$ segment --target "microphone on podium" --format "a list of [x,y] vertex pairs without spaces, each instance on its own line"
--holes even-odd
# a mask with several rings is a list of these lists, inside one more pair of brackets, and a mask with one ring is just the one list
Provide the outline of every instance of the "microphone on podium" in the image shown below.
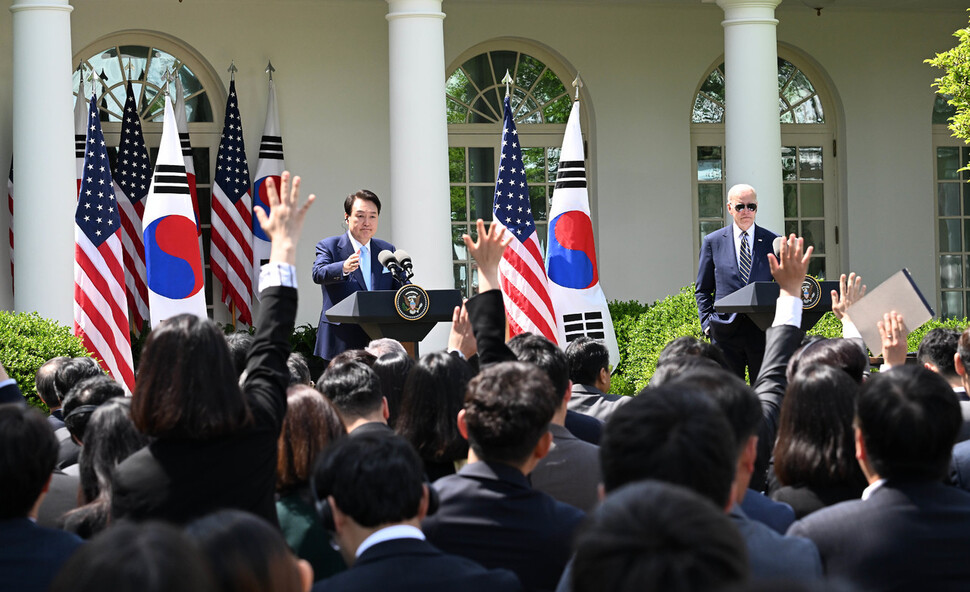
[[411,256],[405,251],[399,248],[394,254],[394,256],[406,274],[407,278],[408,279],[412,278],[414,274]]
[[405,280],[405,272],[394,253],[388,250],[383,250],[378,254],[379,263],[389,270],[394,278],[403,283]]

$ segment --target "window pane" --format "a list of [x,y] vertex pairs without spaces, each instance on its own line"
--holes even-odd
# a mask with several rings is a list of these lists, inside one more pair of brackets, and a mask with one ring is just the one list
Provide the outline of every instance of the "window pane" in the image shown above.
[[812,257],[810,260],[807,273],[819,279],[824,279],[826,276],[826,264],[825,257]]
[[467,249],[462,238],[463,234],[467,234],[467,227],[464,225],[452,225],[452,240],[453,260],[457,260],[459,261],[468,259],[468,254]]
[[703,220],[699,222],[700,235],[701,239],[702,239],[709,234],[719,229],[724,225],[722,221],[707,221]]
[[534,219],[538,222],[547,220],[546,186],[542,185],[529,187],[530,199],[530,205]]
[[207,187],[197,187],[197,193],[199,212],[199,225],[207,225],[211,224],[211,190]]
[[801,197],[801,204],[800,211],[802,217],[824,217],[824,197],[823,193],[824,187],[822,184],[815,184],[805,183],[800,185]]
[[447,119],[447,123],[464,123],[466,119],[468,112],[466,108],[450,98],[446,99]]
[[798,228],[798,224],[797,220],[786,220],[784,224],[785,228],[785,236],[789,236],[793,234],[799,235]]
[[942,255],[940,258],[940,282],[942,288],[963,288],[962,263],[960,255]]
[[825,254],[825,231],[824,233],[825,223],[823,220],[812,220],[810,221],[802,221],[801,225],[802,231],[802,236],[805,240],[806,246],[815,246],[814,250],[815,254]]
[[453,269],[454,275],[454,288],[460,291],[462,295],[468,296],[467,273],[467,264],[455,264]]
[[959,178],[957,171],[960,167],[959,160],[959,148],[955,147],[937,147],[937,180],[955,180]]
[[185,101],[186,113],[187,122],[191,123],[198,122],[213,122],[213,114],[207,93],[202,93],[190,98]]
[[934,103],[932,123],[944,125],[948,123],[948,120],[956,114],[956,108],[948,104],[948,97],[937,94]]
[[469,181],[473,183],[480,182],[495,182],[496,176],[494,165],[494,149],[490,147],[486,148],[474,148],[468,148]]
[[700,90],[702,92],[721,104],[724,104],[724,93],[725,85],[724,78],[720,71],[715,69],[708,77],[705,81]]
[[[491,51],[490,55],[492,63],[493,75],[496,82],[500,82],[507,71],[514,74],[516,70],[515,67],[517,52],[513,51]],[[514,79],[513,84],[518,86],[518,81]]]
[[197,184],[207,185],[211,184],[209,153],[209,149],[205,147],[192,147],[192,157],[196,175],[196,180]]
[[799,147],[799,175],[802,180],[822,180],[822,147]]
[[698,167],[697,176],[698,181],[720,181],[723,177],[722,169],[723,167],[721,146],[697,146],[697,157]]
[[541,76],[532,93],[540,103],[545,104],[551,102],[567,92],[563,84],[555,74],[551,70],[547,69]]
[[960,186],[956,183],[938,183],[938,216],[960,216],[960,200],[959,196]]
[[778,87],[780,92],[789,79],[796,70],[795,66],[783,58],[778,58]]
[[723,189],[721,184],[715,184],[707,183],[698,185],[699,200],[698,209],[698,215],[702,218],[722,218],[724,215],[723,207],[725,203],[723,197]]
[[474,221],[480,218],[487,222],[492,221],[492,207],[493,203],[494,187],[488,186],[473,186],[469,188],[470,194],[470,221]]
[[461,69],[466,72],[468,80],[471,82],[480,90],[490,87],[496,82],[492,80],[492,71],[488,61],[488,54],[481,54],[470,59],[463,64]]
[[814,90],[810,82],[802,71],[797,71],[790,81],[780,93],[790,104],[795,104],[813,95]]
[[714,102],[702,95],[698,94],[696,98],[692,112],[692,123],[722,123],[724,115],[724,110],[723,106]]
[[526,148],[522,150],[522,160],[526,173],[526,180],[528,184],[543,182],[545,177],[544,156],[545,148]]
[[810,124],[825,123],[820,108],[820,102],[816,96],[811,99],[807,100],[794,108],[794,118],[796,123],[803,124]]
[[947,220],[941,219],[939,222],[939,250],[944,253],[953,252],[961,252],[961,227],[960,220]]
[[446,93],[461,102],[466,104],[470,103],[477,93],[475,89],[471,84],[462,69],[459,68],[451,75],[446,83]]
[[525,54],[520,54],[518,70],[516,73],[516,85],[528,90],[535,84],[545,66],[538,60]]
[[[572,104],[572,100],[569,95],[564,95],[544,108],[543,113],[546,123],[567,123]],[[534,123],[541,123],[541,121],[534,121]]]
[[963,292],[955,291],[943,292],[941,300],[942,304],[941,316],[949,318],[958,317],[964,317],[963,298]]
[[465,148],[459,147],[449,147],[449,183],[463,183],[466,181],[465,176],[466,169],[465,164]]
[[460,221],[469,220],[468,216],[466,200],[466,188],[462,186],[452,186],[450,190],[451,216],[451,220],[456,221]]
[[547,182],[555,182],[557,175],[561,148],[546,148],[547,159],[546,161],[547,173]]
[[785,183],[783,186],[784,218],[796,218],[798,215],[798,185],[793,183]]
[[797,180],[797,152],[795,146],[783,146],[781,150],[782,173],[784,181],[792,181]]

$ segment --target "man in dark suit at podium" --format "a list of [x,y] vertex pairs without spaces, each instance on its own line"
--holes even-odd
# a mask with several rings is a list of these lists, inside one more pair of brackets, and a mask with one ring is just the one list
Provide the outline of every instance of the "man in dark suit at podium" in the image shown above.
[[752,381],[758,376],[765,347],[765,333],[744,315],[715,313],[713,303],[753,282],[773,280],[766,256],[772,252],[772,242],[778,235],[754,224],[758,204],[756,191],[750,185],[738,184],[729,189],[727,205],[734,222],[706,236],[701,247],[695,291],[701,325],[704,332],[723,352],[733,371],[744,379],[746,365]]
[[348,233],[322,239],[316,246],[316,257],[312,272],[313,281],[321,286],[323,301],[314,354],[328,361],[345,350],[364,348],[371,340],[359,325],[330,322],[325,315],[327,310],[355,292],[363,290],[394,290],[400,285],[388,270],[381,265],[377,255],[384,250],[395,251],[395,247],[390,243],[374,238],[378,225],[381,203],[377,195],[368,190],[360,190],[346,198],[344,203],[345,221],[348,227]]

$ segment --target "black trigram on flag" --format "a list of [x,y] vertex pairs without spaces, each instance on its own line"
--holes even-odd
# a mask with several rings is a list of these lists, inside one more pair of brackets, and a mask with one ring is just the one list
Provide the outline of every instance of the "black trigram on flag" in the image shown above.
[[580,337],[585,336],[594,339],[605,339],[603,316],[600,311],[593,311],[589,312],[563,315],[563,320],[565,337],[567,342],[571,342]]

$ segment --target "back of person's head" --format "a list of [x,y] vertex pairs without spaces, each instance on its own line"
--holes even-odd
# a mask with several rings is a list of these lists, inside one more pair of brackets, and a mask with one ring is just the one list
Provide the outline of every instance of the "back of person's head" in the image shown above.
[[232,363],[224,334],[214,322],[189,314],[181,314],[163,321],[149,335],[143,348],[139,365],[139,373],[132,399],[132,417],[137,427],[148,435],[156,437],[174,437],[186,439],[207,439],[236,432],[251,422],[251,413],[238,384],[238,377]]
[[683,336],[668,342],[659,355],[657,362],[658,368],[672,361],[688,356],[694,356],[708,359],[714,362],[722,368],[730,369],[721,349],[709,342],[689,336]]
[[367,528],[407,521],[418,517],[424,492],[424,475],[421,461],[411,446],[400,437],[392,434],[367,433],[353,438],[345,438],[328,447],[314,469],[313,490],[318,503],[326,503],[327,497],[331,496],[338,509],[361,526]]
[[332,359],[328,368],[338,366],[350,362],[356,362],[361,363],[369,367],[372,367],[377,358],[375,355],[363,349],[353,349],[344,351],[337,355]]
[[369,353],[378,358],[388,354],[401,354],[408,355],[406,350],[399,340],[388,338],[381,338],[370,341],[364,349]]
[[544,434],[548,432],[550,422],[561,401],[561,393],[556,392],[546,373],[538,369],[533,365],[520,362],[503,362],[488,367],[470,381],[463,406],[469,444],[479,459],[517,465],[527,460]]
[[609,370],[609,352],[603,341],[583,336],[571,342],[565,350],[569,371],[569,379],[575,384],[594,385],[603,369]]
[[844,486],[864,487],[865,479],[856,460],[853,421],[859,385],[844,371],[830,366],[820,365],[799,371],[788,386],[781,408],[777,438],[774,450],[774,469],[781,485],[810,485],[815,487]]
[[354,419],[368,417],[382,410],[383,397],[378,377],[370,367],[360,362],[350,361],[339,364],[331,364],[321,376],[316,385],[317,390],[324,394],[337,408],[345,420],[349,422]]
[[954,356],[958,351],[960,336],[960,332],[950,328],[938,327],[926,333],[919,345],[917,351],[917,358],[920,364],[932,364],[941,375],[948,380],[958,377],[955,367]]
[[254,343],[254,336],[246,331],[238,331],[234,333],[226,334],[225,336],[232,364],[238,379],[245,372],[248,355]]
[[318,391],[306,385],[294,385],[287,390],[287,409],[278,441],[277,490],[286,493],[308,485],[313,469],[314,464],[322,451],[330,444],[346,435],[345,427],[334,405]]
[[62,401],[55,385],[55,377],[56,373],[61,366],[71,358],[60,356],[51,359],[44,363],[38,370],[35,376],[35,388],[38,395],[44,403],[50,409],[55,409],[61,407]]
[[63,400],[63,414],[65,426],[74,438],[80,442],[84,442],[86,429],[92,414],[99,406],[116,397],[124,397],[124,388],[116,381],[104,374],[100,374],[84,379],[74,385]]
[[965,367],[967,367],[970,371],[970,327],[962,332],[959,338],[957,350]]
[[708,396],[698,391],[681,387],[662,386],[644,389],[631,402],[615,412],[606,424],[600,446],[600,456],[604,488],[609,492],[631,482],[647,479],[654,479],[687,487],[723,508],[727,506],[734,478],[737,461],[731,427],[723,413]]
[[708,500],[686,488],[666,483],[648,480],[629,484],[611,493],[593,513],[578,536],[572,574],[572,589],[576,592],[638,592],[646,590],[689,592],[704,592],[746,580],[749,569],[745,543],[729,517]]
[[868,358],[862,349],[850,340],[838,338],[832,339],[820,339],[809,338],[806,344],[796,351],[790,359],[787,368],[787,379],[789,383],[800,369],[823,365],[831,366],[843,370],[859,385],[863,382],[864,374],[868,364]]
[[466,362],[442,351],[424,355],[412,369],[405,384],[401,411],[395,430],[415,447],[422,459],[429,461],[454,461],[467,457],[468,445],[459,432],[456,421],[457,414],[462,408],[468,384],[472,377],[472,370]]
[[559,401],[565,396],[569,383],[569,364],[563,351],[555,344],[544,337],[529,333],[523,333],[514,337],[508,342],[508,346],[515,355],[518,361],[533,364],[546,374],[552,383]]
[[302,385],[313,386],[309,367],[305,358],[302,354],[296,352],[292,352],[287,359],[287,366],[289,373],[289,386],[298,385]]
[[95,359],[88,357],[69,358],[58,365],[54,373],[53,382],[58,400],[63,404],[69,391],[78,383],[84,379],[105,374]]
[[856,406],[856,422],[861,431],[870,465],[881,478],[903,480],[941,480],[946,474],[952,449],[962,422],[960,406],[949,384],[939,375],[921,367],[897,366],[886,372],[877,373],[863,385]]
[[159,522],[135,523],[121,522],[102,532],[77,550],[64,565],[53,581],[50,592],[186,592],[218,592],[210,567],[194,542],[183,532],[171,525]]
[[649,381],[649,387],[658,387],[678,379],[682,376],[705,370],[710,371],[724,370],[723,367],[711,359],[707,357],[695,355],[686,355],[674,358],[670,358],[662,365],[658,366]]
[[386,353],[376,359],[372,368],[379,378],[383,395],[387,401],[389,414],[388,423],[392,427],[396,425],[400,410],[405,383],[414,364],[414,359],[404,353]]
[[760,401],[751,388],[742,380],[734,374],[722,369],[704,369],[682,375],[673,382],[667,383],[670,388],[684,388],[701,392],[710,397],[721,410],[731,426],[738,455],[752,436],[757,435],[762,418],[762,414]]
[[196,520],[186,527],[186,534],[195,541],[209,564],[220,592],[303,592],[312,581],[312,569],[306,582],[302,571],[310,566],[304,562],[300,563],[290,550],[280,531],[261,518],[240,510],[222,510]]
[[35,409],[13,404],[0,405],[0,485],[0,521],[27,516],[50,478],[58,459],[58,442],[47,419]]

